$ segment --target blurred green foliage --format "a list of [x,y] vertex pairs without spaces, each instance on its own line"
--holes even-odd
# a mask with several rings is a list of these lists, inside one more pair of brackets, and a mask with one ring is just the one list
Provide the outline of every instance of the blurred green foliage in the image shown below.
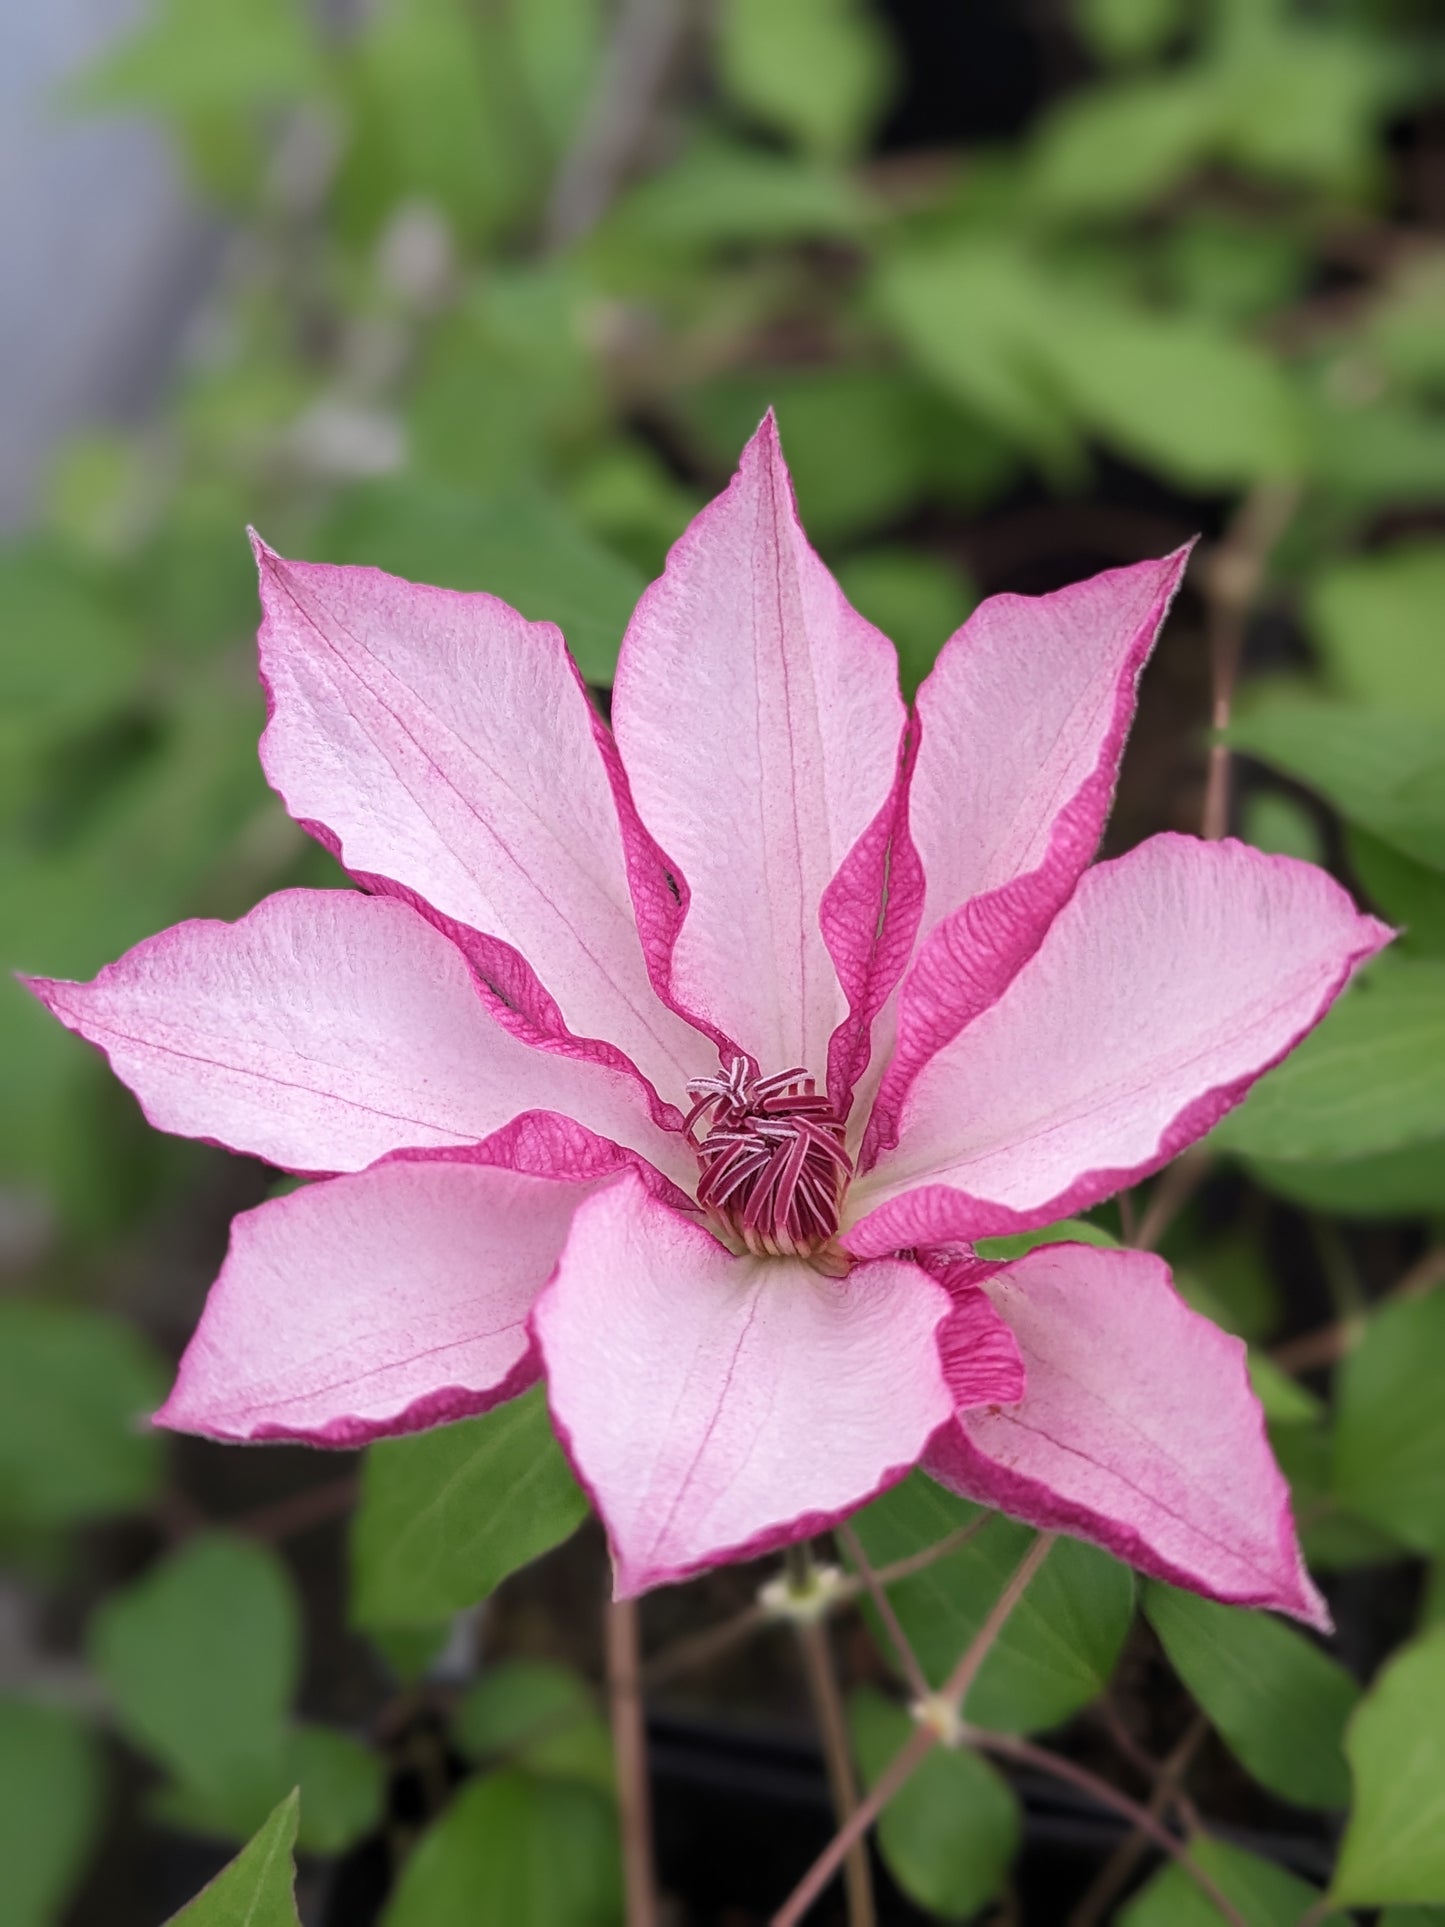
[[[12,967],[79,977],[179,917],[237,915],[270,888],[342,880],[263,786],[248,521],[282,550],[495,593],[562,626],[589,681],[605,688],[633,601],[769,403],[777,407],[807,526],[856,604],[897,639],[910,691],[979,596],[1158,551],[1199,525],[1208,536],[1163,648],[1176,685],[1196,689],[1234,532],[1262,498],[1289,504],[1263,576],[1231,742],[1242,758],[1236,826],[1263,848],[1327,859],[1402,936],[1320,1029],[1216,1134],[1210,1150],[1248,1186],[1224,1229],[1186,1212],[1165,1246],[1190,1301],[1242,1337],[1316,1565],[1381,1568],[1445,1550],[1439,1253],[1445,1198],[1445,260],[1411,183],[1441,163],[1421,107],[1441,65],[1411,0],[1080,0],[1047,22],[1046,99],[1016,135],[909,146],[905,51],[885,10],[858,0],[725,0],[713,10],[572,0],[384,0],[350,11],[290,0],[156,0],[146,24],[71,90],[73,111],[143,113],[167,128],[224,245],[201,330],[142,429],[92,429],[55,452],[33,523],[0,553],[0,947]],[[0,1543],[32,1589],[72,1580],[96,1522],[170,1517],[164,1451],[143,1423],[165,1385],[159,1359],[109,1307],[138,1302],[117,1250],[161,1266],[164,1229],[211,1210],[219,1154],[155,1138],[96,1061],[13,984],[0,984],[0,1222],[21,1295],[0,1306]],[[87,1646],[107,1725],[168,1777],[149,1805],[165,1825],[251,1844],[180,1919],[293,1923],[292,1845],[335,1854],[376,1823],[382,1762],[349,1732],[295,1718],[300,1632],[294,1586],[277,1556],[243,1539],[206,1534],[163,1554],[91,1612]],[[1284,1626],[1148,1587],[1145,1608],[1180,1676],[1250,1776],[1296,1803],[1356,1802],[1336,1889],[1342,1903],[1443,1902],[1445,1679],[1437,1632],[1408,1647],[1362,1700],[1341,1669]],[[618,1877],[605,1732],[574,1671],[526,1663],[487,1670],[454,1710],[455,1746],[477,1770],[405,1864],[387,1925],[614,1919]],[[574,1530],[586,1510],[535,1396],[488,1418],[371,1452],[353,1533],[352,1618],[408,1679],[445,1643],[447,1621]],[[1102,1553],[1061,1543],[978,1676],[970,1716],[1015,1732],[1058,1724],[1107,1687],[1132,1623],[1134,1580]],[[102,1805],[88,1720],[46,1696],[0,1700],[0,1856],[16,1927],[56,1921],[82,1875]],[[989,1765],[942,1754],[885,1815],[880,1845],[903,1888],[943,1914],[965,1912],[1005,1882],[1018,1828],[1012,1793]],[[997,1521],[894,1592],[899,1617],[934,1677],[978,1628],[1026,1536]],[[1348,1355],[1327,1400],[1269,1356],[1286,1310],[1266,1236],[1279,1200],[1311,1215]],[[857,1530],[877,1562],[912,1555],[973,1516],[920,1475],[865,1510]],[[1314,1891],[1241,1847],[1203,1839],[1196,1854],[1251,1923],[1294,1922]],[[1401,1302],[1371,1310],[1336,1223],[1401,1221],[1420,1263]],[[1138,1927],[1216,1917],[1178,1868],[1157,1872],[1118,1917]],[[856,1746],[870,1778],[905,1727],[898,1706],[876,1694],[853,1703]],[[1196,826],[1203,743],[1188,742],[1182,804],[1160,779],[1146,827]]]

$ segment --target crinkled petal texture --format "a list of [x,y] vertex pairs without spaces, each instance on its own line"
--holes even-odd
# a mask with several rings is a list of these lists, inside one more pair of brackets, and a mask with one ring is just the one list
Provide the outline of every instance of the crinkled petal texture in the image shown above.
[[851,1187],[843,1243],[858,1256],[1022,1230],[1077,1213],[1161,1165],[1206,1131],[1319,1020],[1356,966],[1390,939],[1386,926],[1357,912],[1346,893],[1318,868],[1237,844],[1164,835],[1086,873],[1038,949],[1001,998],[928,1062],[905,1105],[899,1144]]
[[661,1003],[651,985],[630,897],[622,821],[607,764],[604,732],[555,626],[527,621],[496,597],[415,586],[373,569],[288,562],[257,544],[265,618],[259,647],[272,712],[260,746],[264,769],[293,815],[322,837],[353,873],[381,888],[412,894],[433,912],[489,940],[477,948],[483,974],[508,983],[504,1005],[540,1034],[600,1041],[618,1050],[660,1091],[675,1091],[716,1063],[706,1039]]
[[946,1291],[914,1264],[885,1261],[857,1266],[845,1280],[828,1279],[803,1262],[736,1258],[700,1227],[650,1199],[630,1174],[597,1191],[580,1205],[559,1264],[533,1315],[556,1426],[609,1531],[620,1598],[781,1545],[823,1528],[905,1474],[953,1409],[935,1336],[950,1307]]
[[1038,1526],[1091,1539],[1144,1571],[1227,1602],[1275,1608],[1326,1630],[1330,1619],[1300,1560],[1286,1485],[1267,1444],[1263,1414],[1249,1383],[1244,1345],[1189,1308],[1175,1292],[1164,1261],[1146,1253],[1055,1243],[993,1273],[982,1287],[1014,1332],[1027,1373],[1027,1388],[1016,1407],[963,1412],[930,1446],[926,1468],[950,1489]]
[[87,984],[31,979],[31,986],[61,1021],[106,1051],[117,1074],[136,1092],[151,1122],[164,1130],[211,1140],[293,1170],[322,1173],[356,1170],[397,1149],[473,1145],[528,1111],[558,1112],[650,1159],[684,1185],[694,1164],[683,1137],[654,1125],[633,1079],[608,1066],[533,1050],[499,1026],[480,999],[466,961],[452,942],[405,903],[343,891],[292,890],[276,894],[234,924],[197,919],[147,939]]
[[[769,1072],[801,1065],[823,1079],[832,1036],[849,1007],[822,923],[823,896],[872,822],[892,810],[904,716],[892,646],[852,609],[802,532],[771,416],[752,439],[730,488],[698,516],[670,553],[664,576],[643,595],[624,639],[614,692],[612,725],[642,821],[686,881],[688,895],[660,981],[679,1004],[704,1014]],[[833,945],[851,978],[867,978],[857,952],[874,938],[886,872],[887,836],[877,836],[829,901]],[[854,995],[877,996],[871,981]]]
[[346,1448],[476,1414],[524,1389],[538,1374],[527,1319],[567,1237],[585,1187],[469,1163],[394,1162],[314,1185],[237,1216],[228,1255],[158,1422],[172,1428],[240,1442],[286,1440]]
[[920,738],[911,796],[911,830],[926,880],[920,949],[903,983],[897,1012],[895,1045],[870,1126],[869,1162],[896,1137],[896,1118],[910,1085],[926,1060],[996,998],[1034,949],[1094,854],[1108,813],[1140,676],[1182,577],[1189,551],[1186,547],[1165,558],[1112,570],[1044,596],[999,595],[984,602],[945,646],[917,698]]

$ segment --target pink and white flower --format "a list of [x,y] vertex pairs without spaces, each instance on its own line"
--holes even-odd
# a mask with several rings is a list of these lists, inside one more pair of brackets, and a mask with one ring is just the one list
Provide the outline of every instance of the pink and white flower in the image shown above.
[[349,1446],[485,1411],[545,1376],[555,1425],[610,1534],[620,1596],[790,1542],[840,1519],[920,1463],[953,1488],[1032,1522],[1098,1541],[1150,1574],[1322,1623],[1238,1343],[1189,1310],[1154,1256],[1057,1243],[1004,1266],[974,1259],[973,1241],[1076,1214],[1156,1169],[1201,1135],[1309,1030],[1388,933],[1317,868],[1241,846],[1166,835],[1092,868],[1141,671],[1184,569],[1184,550],[1040,597],[996,596],[948,642],[909,716],[888,641],[853,610],[803,536],[771,418],[726,492],[699,515],[638,607],[621,650],[609,732],[593,709],[559,633],[488,596],[413,586],[370,569],[288,563],[260,544],[265,772],[293,815],[339,857],[363,891],[282,891],[235,924],[190,921],[142,943],[87,984],[34,980],[55,1015],[105,1051],[157,1127],[217,1142],[320,1180],[244,1214],[159,1422],[221,1439]]

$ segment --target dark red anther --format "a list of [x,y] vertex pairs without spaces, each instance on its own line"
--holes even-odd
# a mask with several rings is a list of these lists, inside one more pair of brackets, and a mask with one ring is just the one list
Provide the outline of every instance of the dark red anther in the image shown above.
[[804,1069],[796,1068],[763,1078],[749,1060],[737,1057],[720,1076],[692,1081],[687,1088],[695,1100],[684,1127],[696,1147],[700,1169],[697,1199],[737,1235],[748,1250],[767,1255],[811,1256],[830,1244],[837,1233],[842,1196],[854,1168],[845,1148],[845,1126]]

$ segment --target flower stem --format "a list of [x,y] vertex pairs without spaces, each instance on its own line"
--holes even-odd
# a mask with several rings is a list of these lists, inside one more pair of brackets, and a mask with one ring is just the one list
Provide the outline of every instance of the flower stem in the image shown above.
[[[1209,606],[1208,632],[1213,686],[1212,721],[1215,731],[1224,731],[1231,720],[1233,694],[1243,650],[1248,617],[1262,583],[1269,556],[1291,520],[1299,501],[1299,489],[1293,484],[1266,481],[1251,490],[1236,513],[1220,545],[1209,558],[1203,585]],[[1201,832],[1206,839],[1219,839],[1227,833],[1230,801],[1231,753],[1228,744],[1217,741],[1211,746]]]
[[610,1602],[606,1610],[605,1635],[609,1702],[617,1774],[627,1927],[656,1927],[657,1909],[653,1878],[651,1820],[636,1603],[627,1600]]
[[869,1560],[861,1541],[851,1525],[844,1523],[835,1528],[836,1535],[865,1585],[886,1631],[913,1697],[918,1700],[927,1699],[931,1689],[915,1652],[893,1606],[881,1577]]
[[966,1728],[966,1741],[981,1750],[1034,1768],[1071,1785],[1131,1820],[1135,1826],[1181,1866],[1232,1927],[1250,1927],[1209,1875],[1193,1859],[1186,1846],[1154,1814],[1098,1776],[1065,1757],[1015,1735]]
[[[795,1927],[895,1793],[940,1740],[945,1722],[934,1720],[920,1724],[773,1919],[770,1927]],[[989,1650],[1054,1541],[1041,1535],[1023,1559],[936,1701],[947,1710],[955,1713]]]
[[977,1674],[1008,1619],[1054,1544],[1053,1535],[1039,1534],[1020,1562],[975,1636],[953,1670],[940,1695],[941,1700],[956,1713],[961,1709]]
[[[833,1663],[826,1623],[821,1619],[799,1620],[797,1630],[806,1675],[818,1726],[835,1818],[840,1828],[847,1828],[859,1806],[859,1794],[844,1710]],[[844,1881],[846,1890],[848,1927],[877,1927],[867,1842],[860,1832],[844,1855]],[[791,1589],[805,1595],[812,1587],[812,1557],[807,1542],[787,1549],[787,1568]]]

